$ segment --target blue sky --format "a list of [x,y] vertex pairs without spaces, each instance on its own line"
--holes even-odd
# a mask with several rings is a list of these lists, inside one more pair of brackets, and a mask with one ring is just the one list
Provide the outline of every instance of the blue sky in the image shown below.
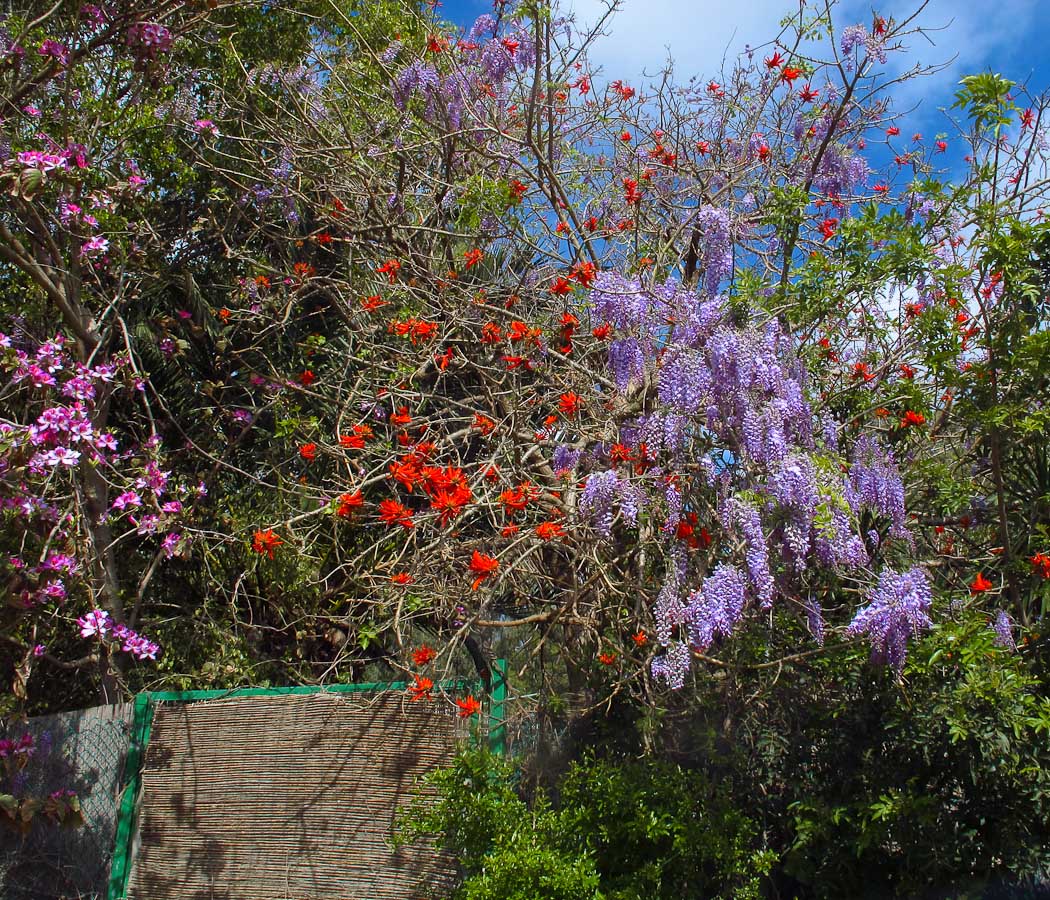
[[[933,133],[947,128],[947,122],[937,108],[951,105],[955,84],[966,74],[992,69],[1018,82],[1027,82],[1036,94],[1050,85],[1050,0],[931,0],[917,21],[929,30],[926,37],[915,35],[909,40],[910,52],[891,61],[891,66],[950,63],[943,72],[911,82],[895,91],[896,108],[902,111],[919,106],[902,124],[903,129]],[[707,78],[717,75],[724,56],[731,58],[748,43],[757,47],[776,36],[779,20],[798,6],[790,0],[623,0],[622,7],[591,54],[592,63],[603,67],[605,77],[641,84],[641,71],[656,72],[670,53],[681,81],[694,74]],[[836,11],[837,27],[858,23],[870,26],[873,6],[882,15],[900,19],[916,9],[917,0],[888,0],[875,4],[858,0],[841,0]],[[491,0],[445,0],[438,13],[445,18],[468,25],[479,14],[491,10]],[[602,0],[565,0],[565,6],[576,14],[580,23],[594,22],[606,5]]]

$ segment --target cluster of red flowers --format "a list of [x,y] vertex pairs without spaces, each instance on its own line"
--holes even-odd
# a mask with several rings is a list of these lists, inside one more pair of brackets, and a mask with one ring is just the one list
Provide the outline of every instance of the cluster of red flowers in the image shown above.
[[1029,559],[1035,571],[1044,578],[1050,579],[1050,555],[1044,552],[1039,552]]
[[424,321],[413,317],[404,321],[394,320],[389,325],[389,332],[402,337],[408,336],[414,346],[417,342],[433,338],[437,333],[437,323]]
[[524,481],[514,488],[503,490],[499,496],[499,501],[503,506],[508,517],[513,517],[516,513],[523,512],[529,503],[539,497],[541,491],[529,481]]
[[363,449],[368,439],[374,436],[373,430],[369,425],[359,424],[353,426],[350,434],[341,434],[339,437],[340,446],[346,449]]
[[573,340],[576,329],[579,325],[579,321],[577,316],[567,312],[562,315],[560,334],[560,344],[557,349],[561,353],[567,355],[571,354],[573,350]]
[[388,283],[393,284],[397,279],[401,267],[401,263],[394,259],[389,259],[382,265],[376,268],[377,274],[386,274],[388,278]]
[[280,546],[284,543],[272,529],[259,530],[254,533],[252,541],[252,547],[255,552],[261,555],[266,555],[270,560],[274,559],[276,548]]
[[584,407],[584,399],[574,392],[566,392],[561,395],[559,399],[559,410],[566,416],[574,415]]
[[360,490],[352,493],[344,493],[338,497],[336,512],[337,516],[341,518],[350,518],[355,512],[363,507],[363,497]]
[[627,205],[636,205],[640,203],[642,199],[642,195],[638,188],[638,184],[636,180],[624,177],[623,182],[625,194],[624,198]]
[[[473,498],[473,493],[461,468],[453,466],[442,467],[427,465],[426,460],[432,445],[417,445],[416,449],[389,464],[389,477],[401,484],[410,494],[418,484],[431,501],[431,508],[440,514],[441,525],[445,526],[460,513]],[[388,524],[399,524],[406,528],[411,526],[412,513],[400,503],[389,500],[385,502],[387,511],[385,517],[381,503],[381,519]]]
[[707,548],[712,544],[712,537],[705,527],[699,525],[698,516],[696,512],[687,512],[683,516],[676,529],[676,537],[692,549]]
[[481,553],[475,549],[468,567],[471,572],[477,576],[472,584],[472,590],[476,591],[482,582],[486,579],[494,576],[499,567],[499,561],[495,558]]
[[991,581],[984,577],[983,572],[978,572],[973,582],[969,585],[971,593],[974,595],[985,592],[991,589],[993,585]]
[[[432,693],[436,685],[431,678],[416,674],[407,689],[412,701],[433,699]],[[462,718],[468,718],[479,713],[481,709],[481,702],[469,693],[465,698],[455,700],[455,704],[458,709],[458,716]],[[415,666],[420,667],[427,665],[435,659],[437,655],[436,650],[424,644],[412,652],[412,661]]]
[[919,426],[925,424],[925,418],[923,414],[912,410],[907,410],[901,420],[901,428],[906,428],[910,426]]

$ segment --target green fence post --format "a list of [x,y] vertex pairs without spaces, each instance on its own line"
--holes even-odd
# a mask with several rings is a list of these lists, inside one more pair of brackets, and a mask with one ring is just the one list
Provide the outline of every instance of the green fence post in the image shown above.
[[114,852],[111,865],[108,900],[121,900],[125,897],[130,874],[131,848],[136,805],[141,781],[141,770],[152,718],[152,707],[150,695],[144,691],[135,697],[131,735],[125,766],[124,788],[119,810]]
[[490,704],[489,731],[490,748],[493,753],[503,755],[506,749],[506,731],[504,707],[507,693],[507,683],[506,679],[507,663],[506,659],[495,659],[493,663],[493,673]]

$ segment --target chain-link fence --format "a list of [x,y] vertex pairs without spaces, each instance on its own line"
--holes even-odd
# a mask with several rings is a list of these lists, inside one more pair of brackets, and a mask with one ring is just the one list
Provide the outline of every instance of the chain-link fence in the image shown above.
[[57,791],[73,790],[79,797],[84,822],[80,827],[60,827],[44,816],[37,816],[24,832],[0,822],[0,895],[6,900],[104,900],[113,848],[120,792],[132,718],[132,704],[120,704],[34,718],[3,730],[4,738],[18,740],[28,733],[33,742],[26,765],[0,786],[0,793],[8,793],[19,799],[29,797],[45,798]]

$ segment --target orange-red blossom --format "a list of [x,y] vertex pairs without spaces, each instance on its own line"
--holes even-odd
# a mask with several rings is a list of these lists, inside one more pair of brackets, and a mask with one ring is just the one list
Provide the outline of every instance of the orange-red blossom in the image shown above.
[[472,590],[477,590],[480,585],[485,579],[493,576],[497,571],[499,567],[499,562],[496,558],[483,554],[475,549],[468,567],[471,572],[477,576],[472,584]]

